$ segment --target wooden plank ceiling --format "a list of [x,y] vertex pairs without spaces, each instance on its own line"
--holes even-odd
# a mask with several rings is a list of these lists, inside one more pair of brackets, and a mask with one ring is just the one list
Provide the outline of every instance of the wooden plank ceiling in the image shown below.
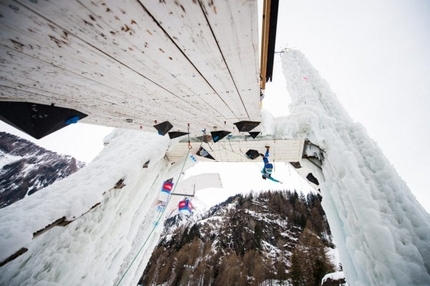
[[[214,158],[214,160],[205,158],[201,156],[195,157],[200,161],[215,162],[254,162],[261,163],[262,159],[261,156],[251,161],[246,155],[246,153],[250,148],[264,154],[266,150],[264,146],[270,146],[270,161],[285,162],[301,162],[303,153],[304,143],[304,139],[282,139],[278,140],[265,137],[258,137],[254,139],[247,136],[235,136],[230,139],[229,138],[216,142],[210,141],[207,143],[198,142],[198,141],[191,142],[191,148],[190,152],[193,154],[197,154],[201,146]],[[167,158],[172,162],[177,162],[184,158],[188,151],[188,142],[182,141],[175,145],[174,148],[166,153]]]
[[200,130],[217,128],[234,131],[234,123],[243,120],[260,121],[259,102],[259,80],[257,1],[198,0],[139,0],[74,1],[68,0],[18,0],[14,1],[2,0],[0,4],[0,101],[25,101],[75,109],[89,115],[82,122],[113,127],[152,130],[154,124],[169,120],[174,126],[174,130],[186,131],[189,122],[192,133],[200,134]]

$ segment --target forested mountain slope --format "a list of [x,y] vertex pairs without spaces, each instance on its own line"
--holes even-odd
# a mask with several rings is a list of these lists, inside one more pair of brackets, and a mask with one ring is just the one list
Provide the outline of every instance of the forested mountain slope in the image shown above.
[[214,207],[204,214],[187,217],[178,215],[166,221],[165,228],[158,245],[154,251],[140,282],[145,285],[260,285],[263,281],[288,280],[296,285],[320,285],[322,277],[327,273],[332,272],[335,268],[327,252],[333,245],[329,227],[320,203],[321,197],[311,193],[306,196],[288,191],[269,191],[252,195],[237,195]]

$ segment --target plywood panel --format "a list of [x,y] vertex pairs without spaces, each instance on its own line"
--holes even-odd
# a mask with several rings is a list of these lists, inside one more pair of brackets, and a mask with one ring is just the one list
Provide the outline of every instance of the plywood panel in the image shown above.
[[[259,80],[258,41],[258,36],[257,1],[232,1],[223,0],[219,1],[201,1],[214,35],[227,66],[232,77],[236,88],[241,100],[246,107],[254,106],[259,104],[260,97]],[[247,110],[250,118],[258,118],[259,116],[255,109],[251,108]]]
[[[216,143],[210,142],[211,143],[191,142],[191,153],[196,154],[200,147],[202,147],[214,157],[217,162],[262,162],[261,157],[254,160],[248,159],[245,153],[250,149],[254,149],[264,154],[266,150],[264,146],[270,146],[270,161],[285,162],[300,162],[302,158],[304,140],[300,139],[283,139],[279,140],[267,139],[254,139],[246,137],[233,137],[231,140],[224,139]],[[166,154],[170,161],[175,162],[181,160],[188,152],[188,142],[180,142],[171,150]],[[196,155],[196,158],[200,161],[213,161],[202,157]]]
[[[164,19],[158,23],[168,34],[186,56],[193,64],[204,79],[208,82],[215,92],[214,96],[218,97],[227,104],[238,120],[250,118],[243,101],[242,101],[236,81],[249,75],[246,73],[237,74],[237,78],[233,78],[230,70],[234,67],[229,67],[225,56],[231,56],[231,51],[223,51],[219,45],[220,41],[231,43],[232,51],[234,48],[234,57],[238,60],[230,64],[246,65],[249,61],[248,58],[252,58],[251,62],[257,57],[253,54],[252,41],[247,41],[245,45],[247,48],[239,51],[237,41],[249,38],[252,39],[251,33],[245,34],[240,37],[228,32],[236,28],[229,25],[232,14],[229,6],[220,6],[219,11],[215,12],[213,9],[207,10],[204,4],[194,1],[192,5],[183,5],[177,1],[142,1],[151,14],[156,19]],[[246,85],[242,86],[247,90],[253,89],[255,92],[254,96],[258,105],[259,91],[254,88],[259,86],[248,80]],[[208,22],[208,15],[215,13],[224,16],[218,17],[218,21]],[[247,55],[243,57],[244,61],[240,61],[240,53],[246,53]],[[246,19],[251,18],[250,15],[243,15]],[[214,30],[219,35],[215,38]],[[255,72],[252,79],[256,80]],[[241,33],[240,29],[234,33]],[[228,47],[224,43],[223,47]],[[257,114],[253,114],[255,119]],[[224,107],[219,106],[220,110]],[[244,9],[244,13],[248,12]]]
[[[29,101],[77,109],[90,115],[83,122],[116,127],[153,130],[152,125],[167,120],[173,123],[175,130],[185,131],[190,123],[191,132],[198,133],[202,128],[225,127],[231,130],[238,120],[259,120],[258,83],[253,81],[259,69],[253,66],[259,57],[255,49],[257,34],[253,29],[257,22],[251,15],[256,14],[256,3],[225,5],[221,9],[241,9],[237,11],[225,11],[211,20],[204,1],[138,1],[134,0],[82,1],[1,1],[0,34],[0,76],[1,100]],[[230,36],[223,40],[218,36],[226,26],[219,23],[233,16],[235,25]],[[238,56],[224,49],[240,49]],[[242,94],[245,90],[258,96],[246,96]],[[132,119],[132,123],[127,123],[126,119]],[[236,42],[229,46],[224,43]]]

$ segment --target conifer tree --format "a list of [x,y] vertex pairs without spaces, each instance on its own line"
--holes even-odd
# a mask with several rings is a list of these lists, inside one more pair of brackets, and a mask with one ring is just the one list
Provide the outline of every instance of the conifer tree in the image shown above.
[[[221,218],[209,219],[206,223],[193,224],[189,223],[175,229],[170,235],[171,239],[162,239],[160,246],[156,248],[145,272],[145,277],[142,281],[144,285],[255,285],[270,284],[273,278],[295,285],[320,285],[321,278],[332,269],[326,251],[327,241],[321,238],[330,233],[319,198],[312,194],[305,196],[296,192],[277,192],[269,191],[261,194],[240,195],[230,198],[228,203],[230,207],[221,212]],[[272,247],[281,255],[276,259],[267,252]],[[216,209],[209,212],[208,217],[223,209],[221,203]],[[215,230],[213,221],[217,221]]]

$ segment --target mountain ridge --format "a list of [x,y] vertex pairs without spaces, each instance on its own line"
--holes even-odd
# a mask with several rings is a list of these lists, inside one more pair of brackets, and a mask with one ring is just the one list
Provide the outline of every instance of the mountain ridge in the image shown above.
[[77,160],[69,155],[64,155],[51,151],[45,149],[29,141],[14,135],[4,132],[0,132],[0,208],[5,207],[57,181],[67,177],[85,166],[85,163]]
[[[319,285],[325,274],[332,272],[335,268],[327,253],[329,248],[333,248],[330,230],[320,203],[321,197],[311,193],[306,196],[285,190],[264,192],[254,195],[238,195],[231,197],[226,201],[213,207],[203,214],[189,217],[178,215],[166,220],[164,230],[143,274],[139,283],[145,285],[259,285],[265,281],[291,281],[307,279],[305,285]],[[307,259],[312,262],[304,263]]]

